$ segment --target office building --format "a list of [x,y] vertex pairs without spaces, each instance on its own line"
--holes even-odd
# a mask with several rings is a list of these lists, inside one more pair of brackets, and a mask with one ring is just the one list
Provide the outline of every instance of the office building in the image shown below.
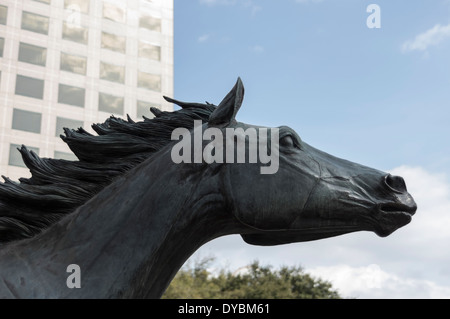
[[156,106],[163,110],[172,110],[172,105],[163,100],[162,95],[173,96],[173,0],[0,0],[0,174],[15,179],[30,176],[16,148],[23,144],[43,157],[70,159],[75,159],[69,148],[59,137],[65,127],[74,128],[83,127],[89,131],[92,123],[104,122],[111,115],[125,118],[128,113],[132,119],[139,120],[143,114],[150,117],[149,106]]

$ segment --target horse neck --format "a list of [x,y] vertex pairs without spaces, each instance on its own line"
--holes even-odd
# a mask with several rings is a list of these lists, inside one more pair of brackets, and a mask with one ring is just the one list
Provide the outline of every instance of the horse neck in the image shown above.
[[[3,279],[3,287],[0,281],[0,296],[11,294],[15,297],[68,298],[159,298],[181,266],[192,253],[207,241],[219,236],[236,232],[235,224],[225,211],[220,190],[219,174],[210,173],[206,170],[188,175],[166,159],[159,159],[144,164],[117,180],[83,206],[35,238],[12,244],[3,253],[0,273]],[[73,263],[79,266],[81,288],[69,289],[66,283],[69,275],[66,268]],[[8,290],[5,294],[1,289]]]

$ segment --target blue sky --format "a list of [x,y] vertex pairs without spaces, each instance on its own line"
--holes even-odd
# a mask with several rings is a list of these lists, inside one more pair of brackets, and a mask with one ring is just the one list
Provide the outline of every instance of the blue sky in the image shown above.
[[404,50],[405,43],[414,41],[416,37],[439,24],[444,27],[450,23],[450,3],[446,1],[378,1],[381,11],[381,29],[369,29],[366,25],[367,7],[372,1],[348,0],[297,1],[293,0],[270,1],[196,0],[185,1],[175,0],[175,96],[180,99],[218,103],[239,75],[243,79],[246,89],[245,104],[239,115],[243,122],[274,126],[283,124],[291,126],[309,143],[336,155],[347,156],[385,170],[402,164],[420,165],[435,171],[448,170],[450,147],[442,143],[444,136],[449,136],[448,109],[450,98],[449,29],[436,45],[429,45],[423,50]]
[[[247,123],[270,126],[288,125],[298,132],[304,141],[331,154],[382,170],[395,172],[402,175],[420,207],[412,223],[388,238],[382,239],[366,233],[312,243],[266,248],[247,246],[238,236],[216,240],[203,248],[193,258],[211,253],[232,267],[239,267],[255,259],[275,265],[286,264],[301,265],[312,273],[329,277],[346,295],[372,298],[383,297],[450,297],[450,272],[446,269],[450,260],[447,245],[450,240],[450,104],[450,0],[415,1],[361,0],[175,0],[175,98],[186,101],[219,103],[240,75],[246,88],[246,95],[237,119]],[[370,29],[365,22],[370,14],[365,10],[372,2],[381,8],[381,29]],[[350,287],[346,274],[361,285]],[[317,251],[329,252],[327,257]]]

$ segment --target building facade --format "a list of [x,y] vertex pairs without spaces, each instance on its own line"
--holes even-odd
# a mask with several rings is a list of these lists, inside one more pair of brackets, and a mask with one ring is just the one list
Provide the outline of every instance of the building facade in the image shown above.
[[173,96],[173,0],[0,0],[0,173],[14,180],[31,175],[24,165],[17,148],[24,144],[42,157],[69,159],[76,159],[68,147],[60,138],[64,127],[73,128],[83,127],[92,133],[91,124],[103,122],[111,115],[124,118],[128,115],[137,121],[144,115],[151,118],[149,107],[155,106],[163,110],[172,110],[172,105],[164,101],[163,95]]

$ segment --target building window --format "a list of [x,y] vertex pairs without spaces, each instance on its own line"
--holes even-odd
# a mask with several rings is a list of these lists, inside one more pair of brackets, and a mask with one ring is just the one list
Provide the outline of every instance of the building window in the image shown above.
[[54,157],[55,159],[59,159],[71,161],[76,161],[79,159],[72,153],[70,153],[58,151],[54,151]]
[[126,19],[125,18],[125,11],[122,9],[112,4],[105,2],[103,4],[103,18],[111,20],[117,22],[121,23],[125,23]]
[[138,72],[138,87],[160,92],[161,90],[161,77],[158,75],[151,74],[142,72]]
[[8,8],[5,6],[0,5],[0,24],[5,25],[7,24],[7,16]]
[[160,46],[156,46],[145,42],[139,41],[139,49],[138,53],[139,57],[146,58],[152,60],[160,61],[161,59],[161,48]]
[[138,99],[137,103],[136,108],[137,106],[137,116],[138,118],[142,118],[142,116],[144,116],[148,118],[152,118],[155,116],[151,113],[150,108],[152,107],[156,107],[160,109],[161,108],[160,105],[144,101],[139,101]]
[[44,80],[37,79],[21,75],[17,75],[16,80],[15,94],[30,97],[39,99],[43,99],[44,87]]
[[100,64],[100,79],[102,79],[106,80],[123,84],[125,80],[125,67],[121,66],[114,65],[102,62]]
[[73,24],[64,21],[63,25],[62,38],[68,40],[76,42],[83,44],[87,44],[88,42],[88,29],[83,27],[77,26]]
[[41,47],[25,43],[20,43],[19,48],[19,55],[18,59],[19,61],[33,64],[43,66],[47,65],[46,64],[46,56],[47,51],[46,48]]
[[111,34],[102,31],[101,47],[107,49],[115,51],[122,53],[125,53],[126,49],[126,38],[124,37]]
[[139,22],[139,26],[140,28],[144,28],[152,31],[161,32],[161,19],[146,15],[142,15],[140,18]]
[[64,8],[67,9],[80,12],[87,14],[89,13],[89,9],[90,1],[88,0],[64,0]]
[[51,3],[51,0],[33,0],[35,1],[44,3],[49,4]]
[[3,57],[4,45],[4,38],[0,38],[0,57]]
[[[9,165],[14,166],[27,168],[23,161],[21,154],[21,153],[17,150],[21,148],[21,145],[15,144],[10,144],[9,161]],[[27,149],[36,153],[37,154],[39,154],[39,148],[27,146]]]
[[22,23],[21,27],[22,29],[47,35],[48,34],[49,24],[49,18],[44,16],[32,13],[27,12],[23,11],[25,12],[22,12]]
[[41,131],[41,124],[42,114],[18,109],[13,109],[13,114],[12,129],[30,132],[39,134]]
[[74,55],[69,54],[61,52],[61,54],[60,69],[66,71],[84,75],[86,75],[87,62],[87,58],[85,57]]
[[80,107],[84,107],[85,105],[85,89],[71,86],[63,84],[59,84],[58,97],[58,103],[66,104]]
[[64,128],[75,129],[79,129],[77,128],[83,127],[84,124],[83,121],[81,121],[70,119],[59,117],[57,117],[56,125],[56,129],[55,132],[56,132],[55,136],[59,136],[64,133]]
[[99,111],[107,112],[110,113],[123,114],[124,110],[124,98],[111,95],[103,93],[99,93]]

